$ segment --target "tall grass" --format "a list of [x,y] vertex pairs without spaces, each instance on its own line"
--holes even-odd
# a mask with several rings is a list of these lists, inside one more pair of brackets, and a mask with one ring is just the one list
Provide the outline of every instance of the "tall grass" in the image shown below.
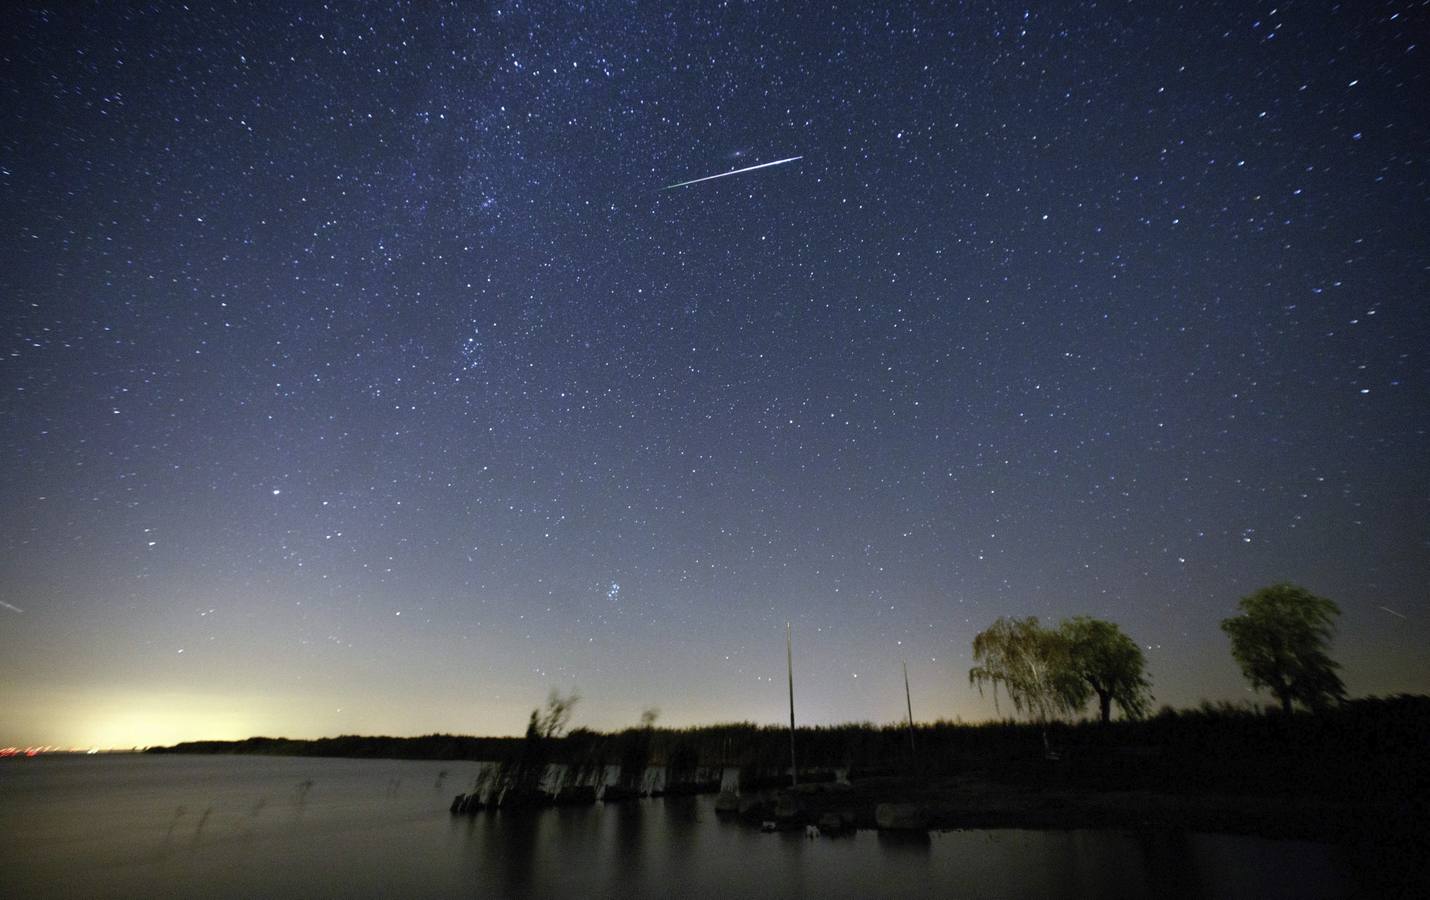
[[[973,775],[1016,783],[1091,787],[1266,794],[1316,794],[1335,797],[1396,796],[1424,803],[1430,787],[1430,697],[1403,695],[1355,700],[1318,714],[1266,715],[1252,708],[1222,704],[1177,711],[1168,709],[1141,721],[1053,723],[1048,736],[1063,758],[1054,764],[1044,760],[1038,725],[1013,722],[968,724],[946,721],[915,724],[920,767],[930,777]],[[607,765],[620,765],[623,782],[648,766],[667,766],[667,781],[681,781],[700,768],[741,767],[745,784],[788,771],[788,727],[740,722],[684,728],[633,728],[604,733],[582,728],[545,742],[543,758],[585,773]],[[199,742],[155,751],[433,759],[508,760],[521,755],[523,739],[433,735],[414,738],[348,736],[311,741],[259,738],[238,742]],[[851,776],[909,773],[911,766],[907,721],[799,727],[797,733],[802,771],[849,769]]]

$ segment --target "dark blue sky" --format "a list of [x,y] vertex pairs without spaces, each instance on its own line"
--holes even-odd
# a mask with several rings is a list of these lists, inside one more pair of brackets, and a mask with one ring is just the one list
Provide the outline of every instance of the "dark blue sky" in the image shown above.
[[[801,719],[896,719],[907,658],[918,717],[986,718],[994,709],[966,684],[971,637],[1001,615],[1109,617],[1145,646],[1158,703],[1249,697],[1216,624],[1257,586],[1290,579],[1338,602],[1344,613],[1335,651],[1351,694],[1430,690],[1429,248],[1430,86],[1425,3],[982,4],[882,9],[434,4],[23,6],[0,39],[0,297],[3,301],[0,741],[119,745],[265,734],[516,732],[550,686],[582,690],[577,723],[621,727],[654,704],[669,724],[781,716],[784,621],[793,621]],[[661,186],[795,155],[798,161],[664,192]]]

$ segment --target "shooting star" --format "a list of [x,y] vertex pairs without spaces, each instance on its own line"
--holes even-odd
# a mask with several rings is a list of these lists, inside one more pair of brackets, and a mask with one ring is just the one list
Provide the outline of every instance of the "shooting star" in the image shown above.
[[660,190],[667,190],[741,173],[792,162],[801,159],[801,155],[742,168],[714,175],[681,182],[666,186]]
[[1406,616],[1387,607],[1383,606],[1379,606],[1378,608],[1394,616],[1403,620],[1408,620]]
[[0,606],[13,612],[23,614],[24,610],[4,601],[0,601]]

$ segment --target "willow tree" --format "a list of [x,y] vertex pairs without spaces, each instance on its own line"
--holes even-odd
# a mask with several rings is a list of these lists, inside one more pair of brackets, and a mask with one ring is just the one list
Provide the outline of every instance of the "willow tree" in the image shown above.
[[1150,704],[1149,682],[1145,674],[1145,659],[1138,645],[1114,623],[1083,616],[1062,621],[1059,632],[1066,643],[1069,674],[1083,681],[1098,698],[1100,720],[1104,725],[1110,721],[1111,707],[1115,701],[1125,717],[1139,718],[1145,715]]
[[1043,628],[1036,617],[1000,619],[987,629],[975,636],[972,646],[976,666],[969,670],[969,682],[983,692],[985,686],[991,686],[997,710],[999,688],[1007,695],[1017,713],[1025,715],[1040,726],[1044,748],[1048,749],[1046,725],[1064,713],[1073,712],[1085,705],[1089,690],[1081,680],[1070,676],[1069,643],[1059,632]]
[[1334,632],[1334,618],[1341,613],[1334,603],[1294,584],[1282,583],[1263,588],[1239,601],[1240,614],[1222,621],[1221,628],[1230,636],[1232,653],[1253,688],[1268,688],[1280,701],[1283,712],[1290,714],[1294,701],[1316,710],[1344,697],[1345,688],[1327,651]]

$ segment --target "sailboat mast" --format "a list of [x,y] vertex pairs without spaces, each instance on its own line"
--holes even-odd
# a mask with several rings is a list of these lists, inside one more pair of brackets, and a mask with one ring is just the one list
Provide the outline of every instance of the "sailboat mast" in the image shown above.
[[909,738],[910,740],[911,754],[916,767],[917,765],[914,725],[912,717],[911,700],[907,668],[907,662],[903,661],[903,670],[906,692],[906,704],[908,715]]
[[795,725],[794,702],[792,670],[792,641],[790,624],[787,620],[787,666],[789,693],[790,715],[790,745],[792,786],[798,787],[796,760],[795,755]]

